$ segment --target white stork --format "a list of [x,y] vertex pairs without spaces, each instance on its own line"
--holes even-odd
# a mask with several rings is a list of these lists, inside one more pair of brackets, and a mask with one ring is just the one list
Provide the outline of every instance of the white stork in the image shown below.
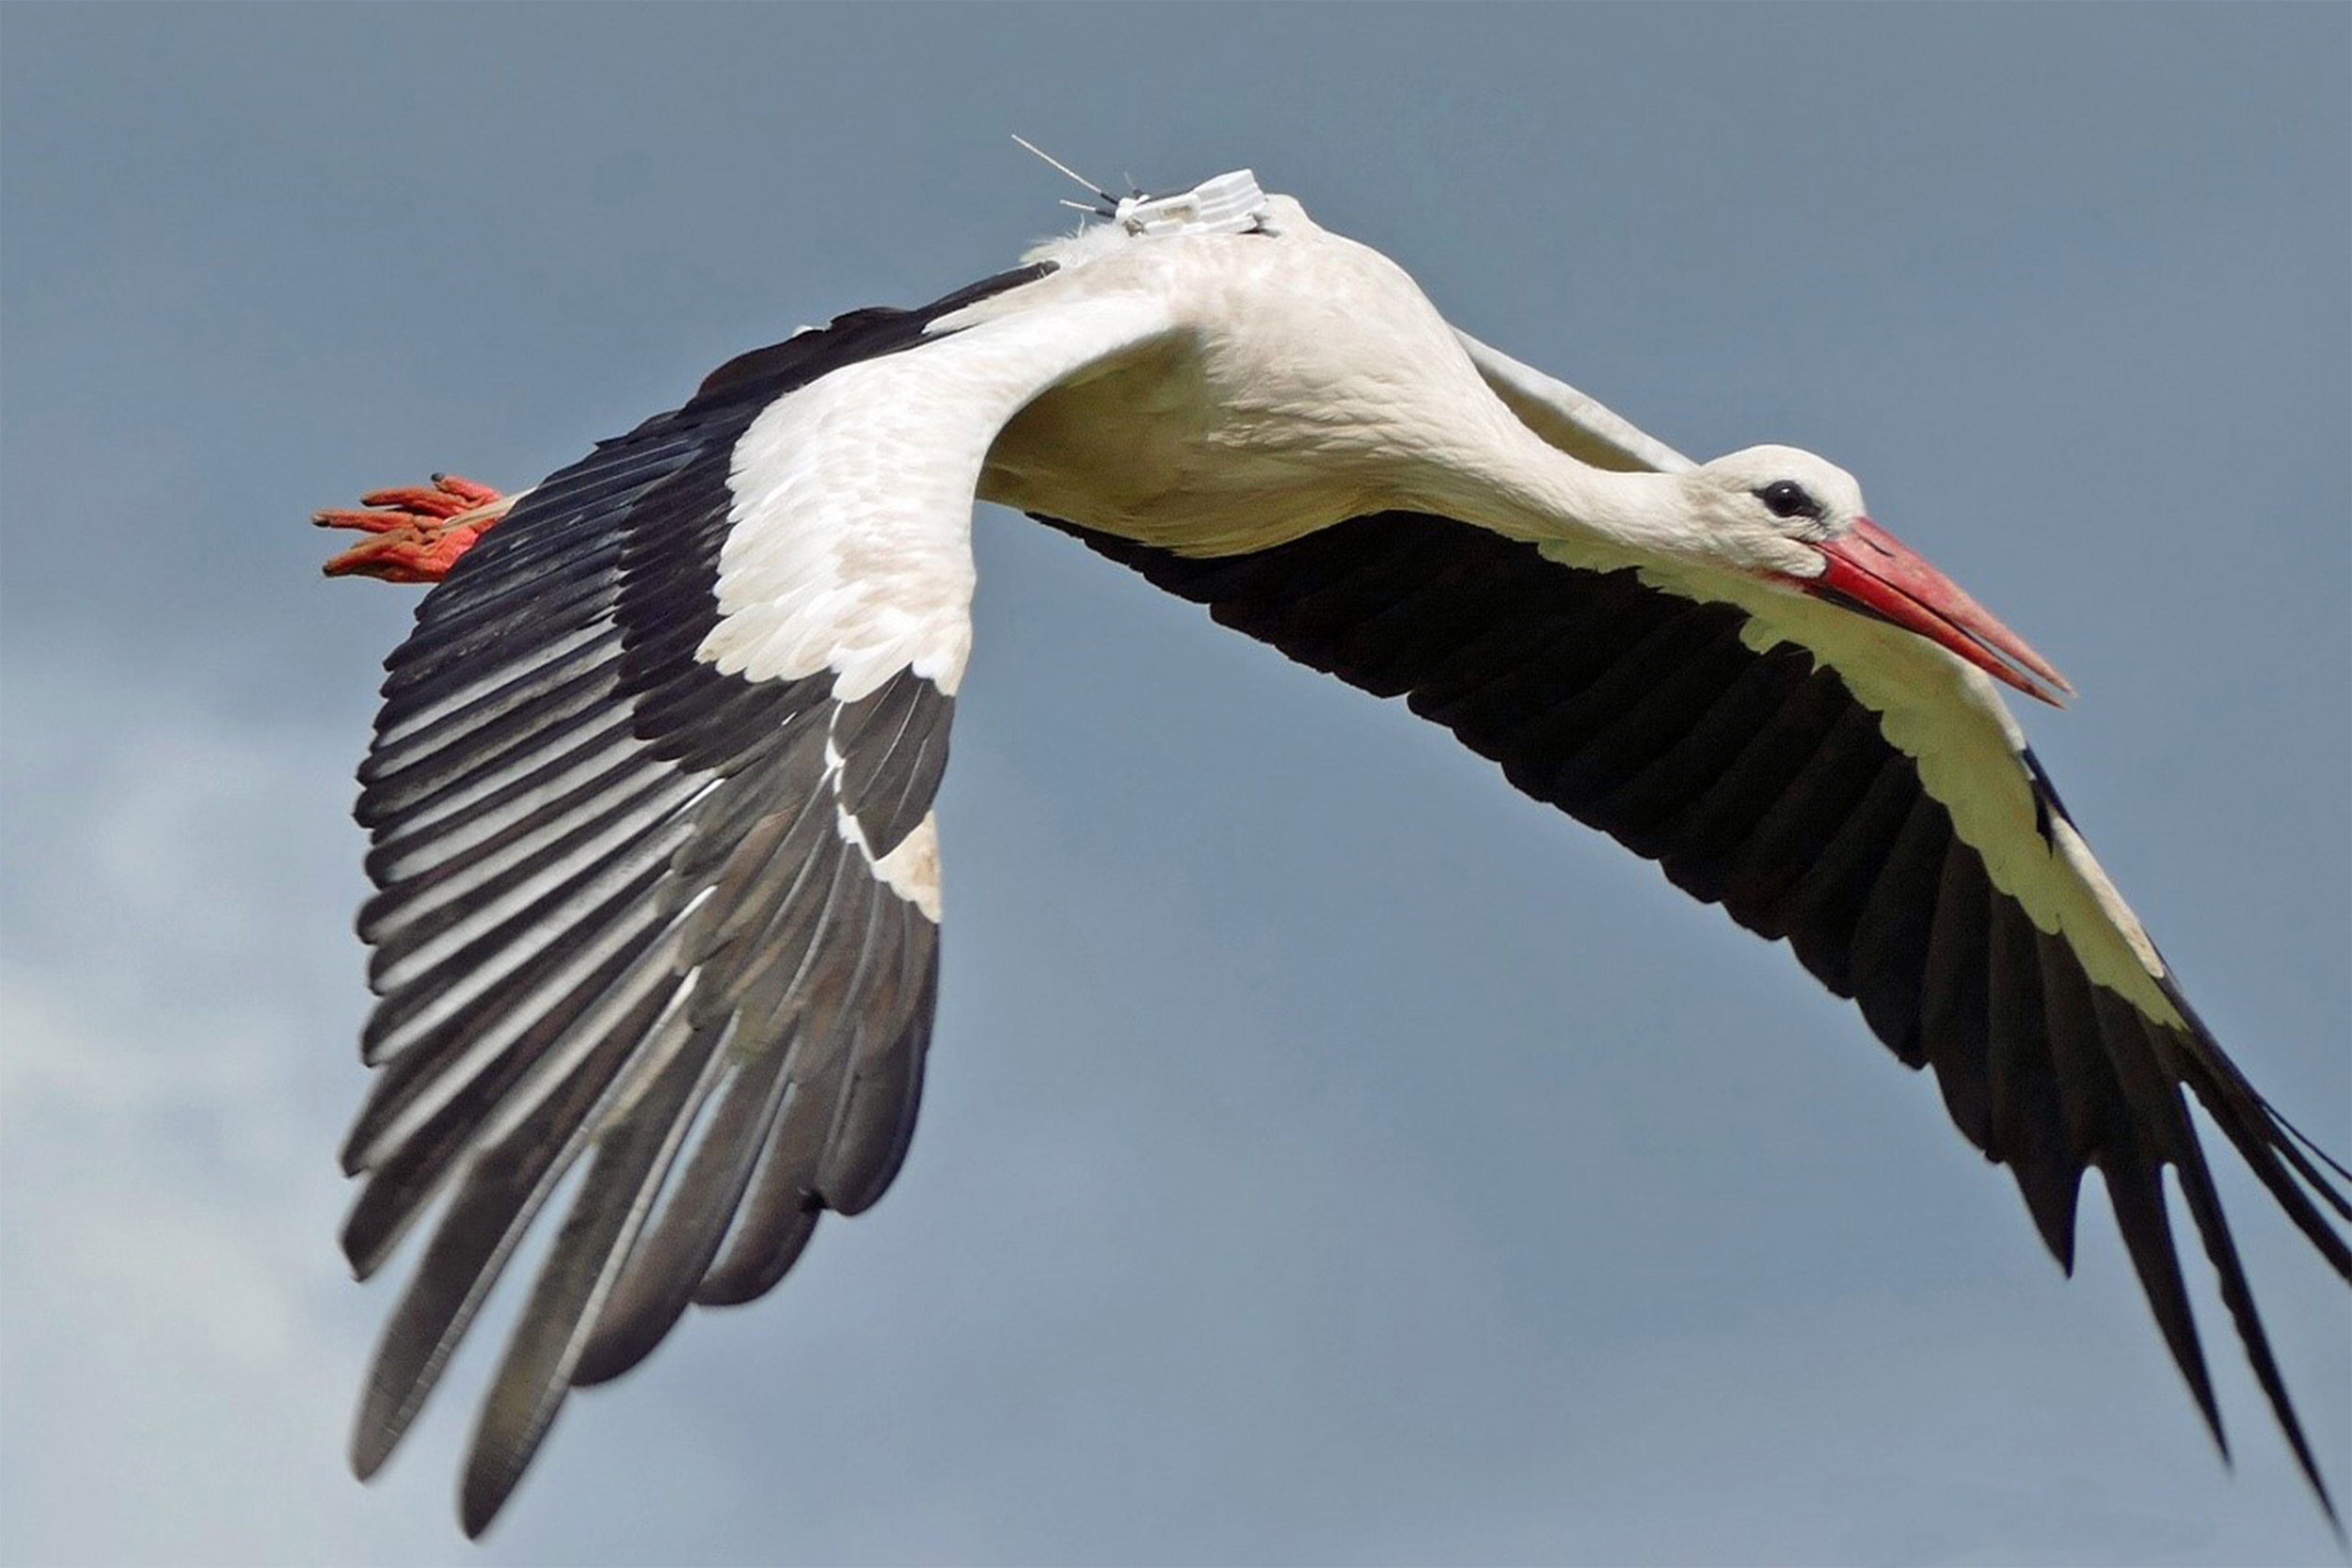
[[2220,1422],[2167,1217],[2163,1170],[2172,1167],[2255,1376],[2324,1509],[2334,1511],[2280,1376],[2186,1107],[2187,1090],[2330,1266],[2352,1280],[2344,1168],[2303,1142],[2226,1057],[2080,838],[1993,684],[2055,702],[2067,686],[2026,644],[1866,515],[1856,482],[1818,456],[1769,445],[1694,465],[1581,394],[1452,329],[1402,269],[1234,172],[1171,198],[1116,200],[1101,223],[923,309],[864,309],[722,366],[689,400],[515,498],[449,479],[319,518],[373,533],[327,570],[439,583],[391,660],[359,806],[376,893],[358,918],[377,994],[363,1055],[381,1069],[342,1155],[364,1180],[342,1244],[365,1277],[443,1188],[453,1189],[373,1365],[353,1446],[363,1477],[392,1451],[539,1208],[584,1154],[591,1158],[492,1385],[465,1474],[461,1520],[477,1534],[506,1500],[570,1388],[613,1378],[642,1359],[689,1307],[754,1299],[789,1270],[823,1212],[861,1212],[890,1185],[913,1132],[933,1010],[940,896],[932,807],[969,641],[975,497],[1025,510],[1286,654],[1445,725],[1521,787],[1658,862],[1673,883],[1792,950],[1909,1067],[1931,1067],[1960,1132],[2014,1176],[2047,1247],[2071,1269],[2077,1186],[2096,1165],[2162,1334],[2217,1440]]

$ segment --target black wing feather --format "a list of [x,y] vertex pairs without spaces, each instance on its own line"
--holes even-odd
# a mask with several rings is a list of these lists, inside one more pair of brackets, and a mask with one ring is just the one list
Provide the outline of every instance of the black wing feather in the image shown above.
[[[1357,518],[1261,553],[1196,561],[1043,517],[1166,590],[1207,606],[1215,619],[1448,727],[1524,791],[1601,829],[1661,866],[1672,882],[1768,938],[1784,939],[1832,991],[1856,1000],[1870,1028],[1908,1067],[1931,1066],[1955,1124],[1990,1159],[2009,1165],[2045,1243],[2071,1271],[2076,1198],[2084,1170],[2097,1167],[2158,1324],[2217,1442],[2223,1433],[2165,1206],[2163,1169],[2174,1168],[2248,1356],[2277,1419],[2332,1521],[2335,1513],[2286,1391],[2180,1092],[2188,1087],[2334,1270],[2352,1280],[2352,1251],[2328,1216],[2352,1218],[2352,1200],[2245,1080],[2174,991],[2185,1026],[2158,1022],[2089,978],[2078,957],[1991,883],[1982,859],[1836,673],[1791,644],[1756,652],[1739,639],[1744,612],[1646,587],[1633,571],[1583,571],[1448,518],[1391,512]],[[2042,833],[2065,813],[2036,765],[2026,761]]]
[[[590,1162],[494,1380],[469,1459],[460,1511],[469,1534],[486,1527],[527,1466],[571,1386],[616,1375],[648,1353],[691,1301],[744,1301],[773,1284],[804,1245],[819,1212],[868,1207],[898,1171],[914,1121],[936,982],[936,927],[872,869],[930,811],[945,764],[951,702],[928,681],[903,672],[862,702],[836,703],[830,674],[765,682],[723,675],[692,656],[714,624],[732,446],[764,407],[841,366],[915,347],[937,316],[1042,275],[1030,267],[992,278],[917,311],[865,310],[723,366],[686,405],[599,448],[523,498],[421,604],[413,635],[392,655],[357,816],[373,835],[367,869],[378,888],[359,920],[381,998],[363,1037],[366,1060],[383,1066],[345,1148],[346,1167],[366,1178],[343,1233],[354,1268],[371,1274],[440,1192],[451,1194],[385,1336],[362,1402],[353,1462],[366,1475],[389,1456],[536,1213],[583,1154]],[[843,836],[844,812],[866,840],[863,850]]]

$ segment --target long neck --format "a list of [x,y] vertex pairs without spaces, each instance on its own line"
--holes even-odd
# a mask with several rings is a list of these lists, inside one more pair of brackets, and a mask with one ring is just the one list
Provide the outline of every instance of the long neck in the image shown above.
[[1681,476],[1648,472],[1620,472],[1594,467],[1547,444],[1498,404],[1499,420],[1479,420],[1462,429],[1421,476],[1430,508],[1511,538],[1535,543],[1557,541],[1673,558],[1690,554],[1694,530]]

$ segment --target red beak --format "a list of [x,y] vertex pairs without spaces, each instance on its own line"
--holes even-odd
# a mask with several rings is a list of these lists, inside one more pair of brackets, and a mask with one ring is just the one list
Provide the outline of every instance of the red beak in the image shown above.
[[1870,519],[1863,517],[1838,538],[1817,545],[1828,563],[1822,575],[1798,584],[1810,594],[1861,610],[1929,640],[2021,692],[2058,706],[2074,689],[2053,666],[1932,565]]

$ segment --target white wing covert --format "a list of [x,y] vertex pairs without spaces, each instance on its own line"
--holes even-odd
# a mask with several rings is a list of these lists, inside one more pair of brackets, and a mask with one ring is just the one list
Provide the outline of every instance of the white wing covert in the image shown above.
[[1661,442],[1589,395],[1456,329],[1455,335],[1486,385],[1522,422],[1554,447],[1593,467],[1614,471],[1677,472],[1695,467],[1688,457]]
[[381,1070],[343,1151],[347,1170],[367,1177],[342,1237],[356,1272],[371,1275],[437,1194],[449,1196],[371,1370],[354,1442],[355,1467],[371,1474],[396,1446],[538,1210],[584,1153],[591,1157],[492,1384],[464,1479],[462,1521],[477,1534],[505,1501],[570,1388],[618,1375],[647,1354],[691,1302],[741,1303],[776,1284],[826,1209],[853,1214],[878,1199],[901,1164],[915,1117],[936,984],[937,861],[931,810],[970,636],[970,517],[980,464],[1003,422],[1040,391],[1165,329],[1162,307],[1133,294],[997,311],[971,326],[950,318],[1046,276],[1050,262],[1001,275],[917,310],[865,309],[723,366],[684,406],[611,442],[526,495],[421,605],[414,632],[392,657],[358,813],[373,838],[367,869],[379,890],[359,917],[379,1002],[364,1034],[364,1058]]

